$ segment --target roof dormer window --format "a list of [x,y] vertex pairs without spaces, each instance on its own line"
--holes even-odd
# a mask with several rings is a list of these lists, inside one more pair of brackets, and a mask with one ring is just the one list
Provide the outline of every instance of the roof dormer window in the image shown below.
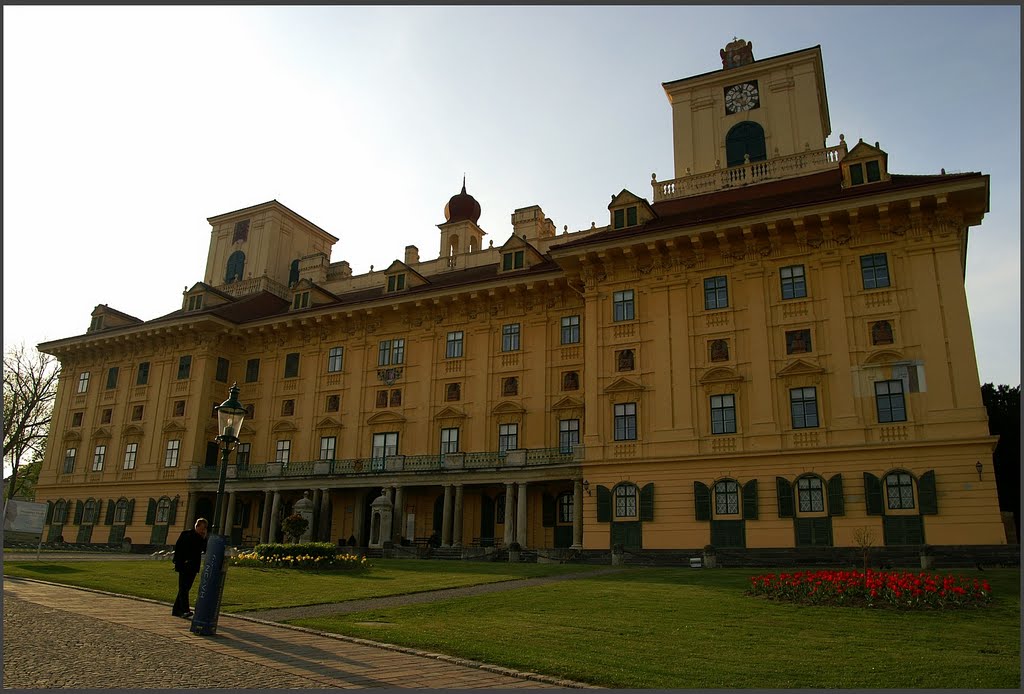
[[309,291],[305,291],[301,292],[297,292],[294,296],[292,308],[295,310],[307,308],[309,305]]
[[613,215],[613,228],[618,229],[630,226],[634,226],[638,224],[637,210],[637,206],[633,205],[626,208],[622,208],[614,210]]
[[387,293],[401,291],[405,288],[406,280],[405,273],[395,273],[387,276]]
[[187,310],[192,311],[200,310],[203,308],[204,298],[203,294],[197,294],[188,297]]
[[523,249],[509,252],[503,254],[502,259],[502,270],[506,271],[523,268],[525,264],[525,253]]
[[98,330],[102,329],[103,325],[103,315],[97,315],[92,317],[89,329],[89,332]]
[[891,180],[887,171],[887,154],[879,148],[877,142],[873,147],[861,141],[842,159],[843,181],[843,187],[853,187]]
[[881,180],[881,170],[879,161],[875,160],[871,160],[861,163],[855,163],[849,165],[851,185],[855,186],[866,183],[877,182]]

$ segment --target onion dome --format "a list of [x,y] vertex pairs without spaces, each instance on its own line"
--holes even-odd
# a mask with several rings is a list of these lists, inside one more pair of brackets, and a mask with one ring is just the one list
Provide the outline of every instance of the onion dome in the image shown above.
[[446,222],[457,222],[467,220],[477,223],[481,213],[481,208],[479,203],[470,195],[466,192],[465,181],[465,176],[464,179],[462,189],[460,193],[452,196],[446,206],[444,211]]

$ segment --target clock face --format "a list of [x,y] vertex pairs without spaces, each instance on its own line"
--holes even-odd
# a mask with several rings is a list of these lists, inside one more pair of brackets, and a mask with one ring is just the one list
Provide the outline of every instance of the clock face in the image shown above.
[[725,91],[725,101],[726,113],[732,114],[750,110],[759,107],[759,95],[756,81],[737,84],[726,88]]

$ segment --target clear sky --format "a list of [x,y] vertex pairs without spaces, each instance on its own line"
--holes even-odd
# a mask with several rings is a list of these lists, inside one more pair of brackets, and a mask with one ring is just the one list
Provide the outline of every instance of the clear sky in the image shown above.
[[539,204],[561,232],[607,223],[607,201],[623,187],[651,200],[650,178],[673,178],[670,107],[660,83],[722,68],[718,50],[735,36],[752,41],[755,59],[821,45],[833,132],[827,143],[877,141],[888,153],[891,172],[916,174],[977,171],[991,175],[990,211],[982,225],[971,230],[966,281],[982,382],[1020,383],[1020,7],[380,7],[3,7],[4,18],[4,345],[39,342],[85,333],[93,306],[103,303],[147,321],[181,307],[181,291],[203,278],[210,231],[206,218],[275,198],[339,238],[331,261],[348,260],[356,274],[385,267],[414,243],[425,260],[437,256],[444,205],[467,176],[467,189],[482,205],[480,224],[497,245],[509,237],[513,209]]

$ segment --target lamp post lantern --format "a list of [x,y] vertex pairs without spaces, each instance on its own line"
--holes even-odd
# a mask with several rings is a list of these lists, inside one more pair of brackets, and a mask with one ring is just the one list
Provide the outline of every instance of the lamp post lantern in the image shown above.
[[240,390],[235,382],[229,390],[229,398],[217,407],[218,425],[219,434],[215,440],[222,444],[222,454],[214,517],[212,521],[210,533],[214,535],[219,533],[228,461],[231,448],[239,442],[237,436],[247,413],[244,407],[238,402],[237,397]]

